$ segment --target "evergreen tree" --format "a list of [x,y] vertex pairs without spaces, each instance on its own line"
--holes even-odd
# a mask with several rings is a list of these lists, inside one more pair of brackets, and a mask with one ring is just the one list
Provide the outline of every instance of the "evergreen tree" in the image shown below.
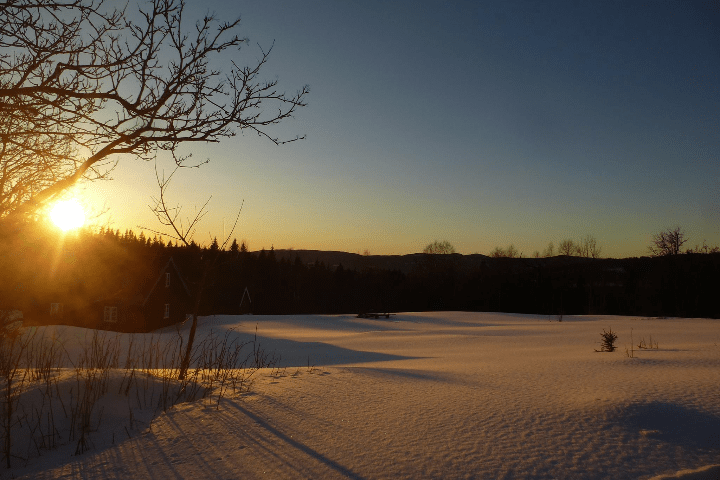
[[219,250],[219,245],[217,239],[217,237],[214,237],[213,241],[210,247],[210,250],[214,252],[215,252]]
[[230,249],[231,252],[238,252],[239,248],[239,246],[236,239],[233,239]]
[[126,238],[125,236],[126,243],[130,244],[135,242],[138,240],[137,237],[132,229],[129,229],[126,233]]
[[158,237],[157,235],[154,235],[152,241],[152,247],[155,248],[164,248],[165,246],[162,236]]

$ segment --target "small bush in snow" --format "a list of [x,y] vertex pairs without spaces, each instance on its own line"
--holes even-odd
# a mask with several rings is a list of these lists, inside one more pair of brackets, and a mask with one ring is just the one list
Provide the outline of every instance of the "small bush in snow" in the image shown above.
[[604,328],[601,334],[601,340],[600,344],[602,349],[595,351],[602,352],[612,352],[617,348],[614,344],[618,337],[616,333],[615,334],[610,327],[607,332]]

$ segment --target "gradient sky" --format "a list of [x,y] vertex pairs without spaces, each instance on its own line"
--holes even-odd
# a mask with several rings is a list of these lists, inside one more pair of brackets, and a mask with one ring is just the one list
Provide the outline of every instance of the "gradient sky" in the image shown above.
[[[593,234],[607,257],[645,256],[653,233],[680,224],[688,234],[690,247],[703,242],[720,245],[720,7],[717,2],[565,2],[317,1],[225,2],[189,0],[188,14],[200,16],[209,9],[224,19],[242,17],[242,33],[251,41],[239,54],[240,61],[257,57],[257,43],[266,48],[276,42],[264,74],[290,93],[309,83],[308,107],[272,132],[282,136],[307,135],[307,140],[278,146],[248,133],[208,147],[193,145],[194,159],[210,159],[208,166],[179,172],[168,194],[190,214],[212,194],[208,214],[196,233],[196,242],[206,243],[229,227],[244,198],[244,207],[234,237],[247,240],[251,250],[267,247],[400,254],[417,252],[434,239],[448,239],[460,253],[488,253],[496,246],[514,245],[527,257],[551,242]],[[147,206],[157,191],[153,165],[122,158],[112,181],[85,186],[84,194],[90,203],[107,205],[112,228],[160,227]],[[160,167],[169,170],[171,163],[161,158]]]

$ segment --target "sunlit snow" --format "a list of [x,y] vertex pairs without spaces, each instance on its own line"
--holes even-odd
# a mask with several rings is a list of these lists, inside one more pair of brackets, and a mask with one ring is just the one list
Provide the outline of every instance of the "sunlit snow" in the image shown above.
[[[258,371],[250,393],[228,394],[217,407],[209,401],[184,402],[168,410],[147,408],[132,411],[132,427],[128,397],[111,388],[104,402],[104,420],[90,438],[94,448],[74,456],[76,444],[61,446],[16,462],[12,470],[0,470],[4,478],[189,478],[473,478],[582,479],[718,478],[720,467],[720,321],[703,319],[666,319],[604,316],[564,317],[561,323],[556,317],[489,313],[406,313],[380,320],[359,319],[351,315],[323,316],[221,316],[200,318],[199,338],[233,328],[230,337],[251,341],[256,338],[267,352],[274,352],[279,359],[275,367]],[[72,356],[85,339],[86,330],[72,327],[44,327],[45,335],[55,334]],[[619,334],[617,352],[598,353],[601,332],[608,327]],[[631,328],[635,345],[651,335],[658,349],[637,349],[629,356]],[[152,334],[162,342],[178,336],[177,330],[171,328]],[[157,395],[163,383],[150,378],[145,395]],[[134,343],[150,336],[135,334]],[[130,336],[120,333],[123,346]],[[180,330],[187,337],[188,324]]]

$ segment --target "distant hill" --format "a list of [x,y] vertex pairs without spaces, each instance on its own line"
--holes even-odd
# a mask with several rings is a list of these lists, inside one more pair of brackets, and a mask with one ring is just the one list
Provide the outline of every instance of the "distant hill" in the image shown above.
[[[333,269],[341,265],[346,269],[361,271],[367,269],[398,270],[406,274],[410,272],[422,262],[428,255],[421,253],[402,255],[362,255],[354,253],[335,251],[303,250],[275,250],[276,259],[287,259],[294,262],[297,256],[303,264],[311,264],[318,261]],[[448,256],[464,268],[472,268],[480,265],[490,257],[479,254],[466,255],[453,254]],[[260,252],[252,252],[256,255]]]
[[[344,269],[356,270],[361,271],[367,269],[398,270],[406,274],[410,272],[428,257],[427,254],[421,253],[402,255],[362,255],[354,253],[335,251],[305,250],[287,250],[282,249],[274,251],[277,259],[287,259],[293,262],[297,256],[303,264],[309,265],[317,261],[332,269],[342,265]],[[462,271],[474,270],[484,264],[513,265],[513,269],[543,265],[570,265],[590,263],[600,264],[622,264],[624,259],[594,259],[571,256],[561,256],[534,258],[495,258],[480,254],[463,255],[458,253],[438,256],[449,259]],[[251,254],[258,255],[260,251],[255,251]]]

